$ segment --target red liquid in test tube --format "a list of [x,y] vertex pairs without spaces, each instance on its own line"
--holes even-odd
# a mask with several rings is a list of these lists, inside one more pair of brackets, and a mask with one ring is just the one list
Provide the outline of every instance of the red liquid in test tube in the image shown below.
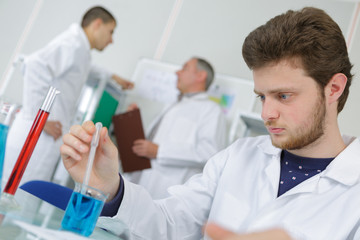
[[15,165],[7,183],[5,187],[4,192],[14,195],[17,189],[22,177],[33,151],[42,131],[48,117],[49,113],[44,111],[40,109],[34,121],[26,140],[20,153],[17,161]]
[[49,115],[51,107],[56,95],[60,92],[51,86],[42,107],[39,110],[31,128],[14,167],[11,174],[5,187],[4,192],[9,194],[14,195],[18,187],[27,165],[29,161],[35,147],[42,131]]

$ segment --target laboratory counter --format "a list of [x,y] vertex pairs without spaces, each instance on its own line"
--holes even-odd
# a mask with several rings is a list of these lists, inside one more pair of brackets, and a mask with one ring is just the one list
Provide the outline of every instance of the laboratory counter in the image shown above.
[[20,206],[20,210],[14,210],[6,212],[0,209],[0,239],[13,240],[55,240],[69,239],[76,240],[86,239],[127,240],[128,238],[127,230],[124,224],[119,224],[117,235],[112,234],[112,233],[101,228],[101,221],[99,221],[93,233],[88,238],[68,231],[61,230],[61,223],[64,213],[64,211],[49,204],[19,188],[16,192],[15,199]]

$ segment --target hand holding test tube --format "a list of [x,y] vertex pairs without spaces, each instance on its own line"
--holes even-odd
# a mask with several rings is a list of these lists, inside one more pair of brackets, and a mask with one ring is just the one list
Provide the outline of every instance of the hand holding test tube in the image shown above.
[[[97,122],[95,126],[96,127],[96,131],[92,138],[90,151],[88,161],[86,170],[83,182],[83,185],[88,185],[90,177],[93,164],[95,156],[97,146],[98,146],[100,136],[100,132],[102,128],[102,124],[101,122]],[[86,193],[82,189],[81,193],[84,194]]]
[[99,122],[95,124],[96,130],[93,136],[91,143],[87,166],[84,178],[83,183],[76,183],[75,188],[72,194],[62,221],[62,229],[72,231],[80,234],[85,236],[89,236],[93,231],[104,204],[104,203],[108,196],[97,189],[88,186],[96,151],[99,141],[100,136],[100,132],[102,128],[102,124]]

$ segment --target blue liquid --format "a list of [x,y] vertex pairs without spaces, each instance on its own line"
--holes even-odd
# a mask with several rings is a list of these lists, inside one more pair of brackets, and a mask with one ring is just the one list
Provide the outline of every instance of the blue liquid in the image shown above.
[[[3,169],[5,153],[6,143],[7,136],[9,127],[5,125],[1,124],[0,125],[0,181],[1,183],[3,173]],[[0,191],[1,189],[1,184],[0,186]]]
[[66,211],[61,224],[62,229],[72,231],[80,234],[85,236],[89,236],[93,231],[104,204],[104,202],[94,198],[82,194],[74,191],[67,206]]

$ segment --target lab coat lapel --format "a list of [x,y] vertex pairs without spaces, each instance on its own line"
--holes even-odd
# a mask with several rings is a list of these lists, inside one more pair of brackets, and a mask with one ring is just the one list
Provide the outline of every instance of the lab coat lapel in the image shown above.
[[[333,186],[327,179],[331,179],[346,185],[351,186],[358,182],[360,175],[360,142],[358,138],[354,139],[329,165],[323,172],[308,179],[286,192],[281,196],[280,195],[279,199],[296,194],[311,192],[317,191],[319,194],[328,190]],[[271,175],[272,169],[270,164],[269,167],[265,170],[270,177]]]
[[273,155],[269,164],[265,169],[265,173],[270,183],[272,188],[271,191],[273,192],[277,192],[278,190],[279,181],[280,169],[280,153],[276,155]]
[[322,178],[328,178],[349,186],[356,184],[359,180],[360,176],[360,142],[358,138],[353,138],[344,150],[333,160],[322,174]]
[[[321,194],[334,188],[334,180],[342,184],[350,186],[358,183],[360,175],[360,143],[359,139],[355,139],[339,154],[323,172],[310,178],[291,189],[279,197],[265,205],[258,212],[249,225],[248,231],[252,231],[256,228],[270,224],[275,213],[293,199],[298,198],[300,195],[308,193],[317,193]],[[268,167],[269,171],[272,168]]]
[[336,181],[345,185],[349,186],[353,185],[357,183],[360,176],[360,144],[359,139],[355,139],[334,159],[324,171],[301,183],[282,195],[283,197],[287,196],[300,193],[313,192],[321,193],[330,190],[333,186],[329,179]]
[[164,116],[169,110],[171,108],[176,104],[179,102],[175,102],[171,104],[169,104],[166,106],[164,108],[161,112],[161,113],[156,116],[149,126],[147,131],[146,136],[149,140],[150,136],[152,138],[154,137],[155,133],[152,132],[155,131],[154,128],[157,128],[160,123],[160,122]]
[[291,189],[279,197],[277,197],[278,189],[279,185],[280,171],[280,158],[282,150],[273,146],[270,141],[261,145],[257,146],[266,154],[272,155],[268,165],[264,170],[264,172],[271,186],[271,190],[272,200],[268,198],[268,194],[264,193],[261,193],[263,196],[258,200],[264,202],[260,204],[262,206],[257,215],[252,219],[256,222],[264,216],[272,212],[276,209],[280,208],[285,202],[289,201],[289,197],[295,197],[296,194],[315,191],[316,183],[320,180],[318,175],[302,183]]
[[270,192],[276,192],[277,194],[278,189],[280,174],[280,159],[281,149],[274,147],[271,143],[271,141],[267,141],[267,142],[262,144],[258,146],[265,154],[272,155],[267,166],[266,166],[264,170],[266,177],[270,183],[272,188]]
[[[305,182],[302,183],[291,189],[279,197],[275,197],[272,201],[269,201],[265,204],[262,207],[252,219],[248,226],[248,231],[252,231],[262,226],[266,226],[271,223],[274,215],[284,206],[293,199],[298,197],[299,194],[301,194],[314,191],[317,184],[316,184],[319,180],[319,176],[314,176],[313,178],[309,179]],[[276,187],[276,196],[278,189]]]
[[186,101],[190,99],[199,100],[207,100],[208,98],[208,97],[207,93],[203,92],[199,93],[198,93],[190,97],[185,96],[180,99],[179,100],[179,101],[174,102],[165,106],[161,113],[157,115],[154,120],[153,120],[149,126],[146,135],[148,139],[151,134],[153,138],[155,134],[156,133],[152,133],[153,129],[156,128],[157,128],[165,114],[176,105],[182,102],[182,101]]

